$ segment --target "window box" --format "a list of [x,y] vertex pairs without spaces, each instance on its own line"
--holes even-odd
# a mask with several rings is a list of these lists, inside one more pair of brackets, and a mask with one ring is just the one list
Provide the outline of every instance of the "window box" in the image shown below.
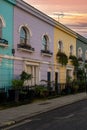
[[24,51],[31,52],[31,53],[35,51],[36,50],[29,45],[25,44],[18,44],[18,48],[19,50]]
[[47,51],[45,50],[41,50],[41,54],[44,56],[49,56],[50,57],[54,54],[48,50]]
[[4,39],[1,39],[0,37],[0,46],[3,47],[8,47],[8,41]]

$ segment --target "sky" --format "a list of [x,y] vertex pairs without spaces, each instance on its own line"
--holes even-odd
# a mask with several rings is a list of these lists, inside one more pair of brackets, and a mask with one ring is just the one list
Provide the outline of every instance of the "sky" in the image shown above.
[[87,0],[23,0],[32,6],[36,8],[49,16],[61,23],[73,30],[80,34],[81,35],[87,38]]

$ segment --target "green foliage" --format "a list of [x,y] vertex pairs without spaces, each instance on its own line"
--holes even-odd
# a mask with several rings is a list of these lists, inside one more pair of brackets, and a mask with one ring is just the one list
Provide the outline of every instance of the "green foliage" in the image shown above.
[[69,83],[73,82],[72,81],[72,77],[68,76],[66,78],[66,82]]
[[40,85],[39,87],[39,85],[35,87],[35,93],[41,97],[45,97],[48,96],[48,91],[46,87],[45,89],[45,87]]
[[87,63],[85,63],[85,67],[87,70]]
[[72,87],[73,92],[76,93],[78,92],[79,86],[78,81],[74,79],[72,83],[73,84]]
[[73,55],[71,55],[70,54],[69,59],[73,60],[71,61],[72,63],[72,65],[76,66],[74,67],[78,67],[78,65],[79,65],[77,57]]
[[68,61],[68,58],[66,54],[64,53],[59,51],[57,54],[57,56],[58,62],[62,64],[63,65],[67,65]]
[[13,81],[12,79],[12,85],[13,89],[17,89],[15,90],[19,89],[18,90],[22,88],[23,84],[23,80],[14,79]]
[[32,78],[32,75],[27,73],[24,71],[23,71],[20,76],[21,78],[21,80],[26,81],[24,80],[28,80]]
[[85,80],[85,74],[84,69],[78,69],[77,74],[77,76],[78,80]]

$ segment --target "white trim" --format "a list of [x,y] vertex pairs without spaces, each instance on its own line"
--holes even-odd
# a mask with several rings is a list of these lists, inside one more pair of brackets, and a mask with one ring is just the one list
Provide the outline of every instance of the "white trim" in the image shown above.
[[4,19],[0,14],[0,18],[2,22],[3,27],[6,27],[6,24]]
[[52,57],[53,55],[41,52],[42,57],[43,56]]
[[5,55],[1,55],[0,53],[0,57],[3,58],[14,60],[27,61],[39,63],[48,64],[49,66],[49,62],[43,61],[41,61],[37,59],[29,59],[22,57],[23,58],[19,57],[11,56]]
[[34,62],[33,63],[31,62],[25,61],[26,66],[27,65],[29,65],[33,66],[31,65],[35,66],[39,66],[41,64]]
[[43,37],[46,36],[48,37],[48,44],[52,43],[51,42],[51,39],[49,34],[46,32],[47,33],[43,33],[41,37],[42,41],[43,39]]
[[57,64],[44,61],[41,61],[37,59],[29,59],[22,57],[23,58],[19,57],[12,56],[4,55],[0,54],[0,58],[4,58],[14,60],[26,61],[38,63],[41,64],[39,63],[44,64],[50,65],[48,64],[50,64],[58,67],[62,65],[61,64]]
[[24,27],[28,29],[30,36],[32,36],[32,33],[30,27],[29,28],[28,24],[23,24],[19,26],[19,28],[18,32],[20,33],[21,28]]
[[16,48],[20,51],[23,51],[31,53],[35,52],[32,50],[21,48]]
[[68,65],[67,64],[66,69],[70,69],[68,70],[74,69],[74,66]]
[[8,45],[3,43],[0,43],[0,46],[3,47],[8,47]]

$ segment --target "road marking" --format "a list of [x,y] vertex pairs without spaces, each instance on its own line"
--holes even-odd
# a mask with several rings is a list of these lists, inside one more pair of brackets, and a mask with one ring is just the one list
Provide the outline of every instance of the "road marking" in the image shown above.
[[70,115],[59,117],[55,118],[56,120],[65,119],[71,118],[75,115],[74,114],[70,114]]

